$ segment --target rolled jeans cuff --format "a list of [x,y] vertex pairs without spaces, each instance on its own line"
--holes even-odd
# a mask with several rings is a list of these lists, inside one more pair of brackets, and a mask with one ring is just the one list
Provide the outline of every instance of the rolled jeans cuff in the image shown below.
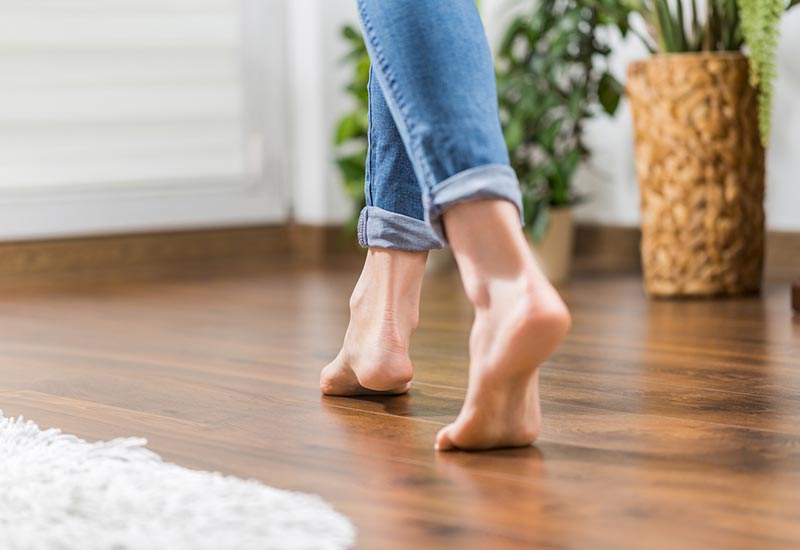
[[431,229],[424,221],[373,206],[367,206],[361,211],[358,222],[358,242],[363,247],[372,247],[411,251],[420,251],[444,248],[444,242],[438,239]]
[[426,218],[437,237],[443,242],[447,241],[441,217],[445,210],[458,203],[484,199],[502,199],[507,200],[516,206],[519,214],[520,224],[524,225],[521,193],[518,179],[513,169],[509,165],[490,164],[463,171],[439,183],[432,188],[427,198],[426,211]]

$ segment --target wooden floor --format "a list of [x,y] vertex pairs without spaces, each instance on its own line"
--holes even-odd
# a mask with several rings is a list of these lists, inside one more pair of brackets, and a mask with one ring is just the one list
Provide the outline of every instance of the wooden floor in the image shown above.
[[648,549],[759,549],[800,547],[800,321],[791,317],[787,285],[768,286],[762,297],[690,302],[647,301],[636,278],[583,279],[563,290],[574,316],[574,329],[562,349],[545,365],[542,376],[545,429],[537,447],[480,454],[434,453],[432,446],[436,430],[456,416],[464,394],[467,364],[466,344],[471,315],[453,274],[440,275],[426,280],[420,327],[411,350],[416,366],[415,386],[408,396],[366,399],[322,398],[317,389],[318,371],[336,352],[347,322],[346,299],[357,275],[353,268],[307,269],[279,267],[244,274],[130,283],[94,284],[3,293],[0,299],[0,406],[6,416],[22,415],[92,440],[128,436],[146,436],[151,448],[179,464],[259,479],[272,486],[319,493],[356,522],[361,549],[637,548]]

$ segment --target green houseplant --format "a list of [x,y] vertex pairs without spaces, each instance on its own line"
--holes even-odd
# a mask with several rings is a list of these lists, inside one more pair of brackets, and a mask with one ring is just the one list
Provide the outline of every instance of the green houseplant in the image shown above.
[[762,143],[767,144],[769,138],[772,92],[774,79],[777,75],[774,58],[778,39],[778,26],[783,13],[799,4],[800,0],[705,0],[705,15],[701,16],[697,0],[689,2],[670,2],[666,0],[636,0],[632,7],[644,19],[646,32],[638,33],[650,53],[672,53],[714,51],[727,51],[738,52],[745,47],[750,63],[750,83],[759,90],[759,121]]
[[639,35],[654,56],[630,65],[626,90],[631,101],[634,121],[637,171],[641,193],[642,223],[642,254],[645,288],[653,296],[705,296],[739,294],[757,291],[761,284],[764,248],[764,146],[768,143],[773,81],[776,75],[775,55],[781,14],[800,0],[706,0],[702,11],[697,0],[636,0],[634,11],[645,23]]
[[341,34],[348,45],[349,51],[343,60],[351,69],[351,77],[345,89],[353,100],[353,109],[341,116],[336,127],[334,142],[337,149],[336,162],[342,177],[344,188],[354,205],[354,213],[349,222],[351,231],[355,230],[358,214],[365,205],[365,192],[364,187],[366,167],[368,128],[368,83],[370,67],[370,61],[365,43],[361,34],[355,27],[349,25],[342,27]]
[[623,33],[627,32],[628,6],[615,0],[539,0],[511,21],[499,48],[497,60],[497,78],[501,118],[512,164],[520,179],[523,195],[524,217],[534,251],[550,279],[559,280],[568,277],[572,235],[571,206],[576,201],[571,182],[579,165],[590,154],[584,142],[584,123],[601,112],[614,114],[620,101],[622,87],[609,70],[607,59],[610,49],[601,29],[606,26],[618,26]]

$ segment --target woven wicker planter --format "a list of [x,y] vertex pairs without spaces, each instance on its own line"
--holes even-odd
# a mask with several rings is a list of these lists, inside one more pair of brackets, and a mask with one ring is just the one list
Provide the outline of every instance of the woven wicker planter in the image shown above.
[[759,139],[757,119],[757,94],[748,82],[748,60],[738,53],[662,54],[630,65],[626,90],[632,106],[636,141],[636,168],[641,190],[642,226],[642,258],[646,292],[654,296],[698,296],[731,295],[758,291],[761,285],[764,244],[764,151]]

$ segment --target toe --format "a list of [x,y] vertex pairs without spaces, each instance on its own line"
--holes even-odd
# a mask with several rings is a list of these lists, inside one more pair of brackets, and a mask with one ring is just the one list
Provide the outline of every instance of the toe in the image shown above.
[[350,395],[358,386],[357,381],[353,372],[337,357],[334,361],[322,369],[320,376],[320,390],[325,395]]
[[434,449],[438,451],[446,451],[455,450],[456,447],[451,438],[450,434],[451,426],[453,425],[449,425],[439,431],[436,437]]
[[375,390],[364,387],[359,382],[354,372],[346,364],[342,363],[337,360],[324,368],[321,373],[320,378],[320,390],[323,395],[344,397],[370,395],[400,395],[408,392],[411,386],[411,382],[407,382],[401,385],[385,390]]
[[326,368],[321,371],[320,378],[319,387],[322,394],[328,395],[335,391],[335,387],[331,380]]

